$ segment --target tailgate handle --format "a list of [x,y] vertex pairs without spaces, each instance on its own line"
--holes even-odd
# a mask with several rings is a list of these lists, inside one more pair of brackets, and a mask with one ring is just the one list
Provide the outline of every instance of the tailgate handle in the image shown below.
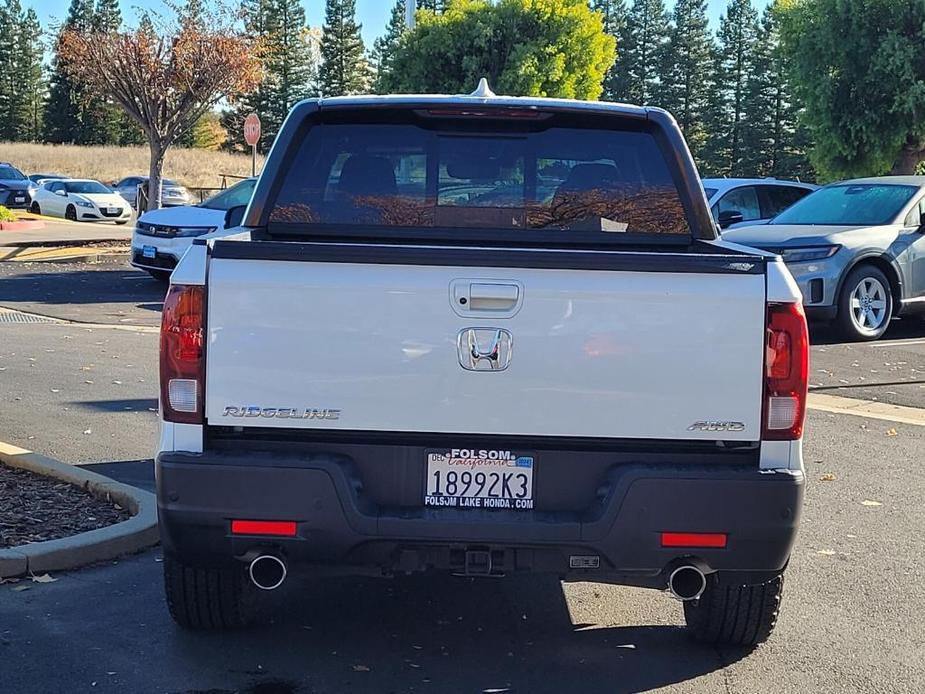
[[508,311],[516,307],[519,297],[519,287],[514,284],[488,283],[469,283],[469,310],[476,311]]

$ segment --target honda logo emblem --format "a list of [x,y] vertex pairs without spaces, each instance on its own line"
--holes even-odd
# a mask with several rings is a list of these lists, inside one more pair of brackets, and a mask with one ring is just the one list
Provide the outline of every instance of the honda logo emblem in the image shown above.
[[469,328],[461,331],[458,336],[458,356],[460,365],[466,370],[475,371],[504,371],[510,364],[513,341],[511,333],[505,329],[487,328]]

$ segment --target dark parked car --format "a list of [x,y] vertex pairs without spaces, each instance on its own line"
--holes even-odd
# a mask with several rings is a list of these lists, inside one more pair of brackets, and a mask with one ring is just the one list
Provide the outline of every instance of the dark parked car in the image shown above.
[[31,205],[33,192],[38,187],[18,169],[10,163],[0,162],[0,204],[11,209],[28,209]]

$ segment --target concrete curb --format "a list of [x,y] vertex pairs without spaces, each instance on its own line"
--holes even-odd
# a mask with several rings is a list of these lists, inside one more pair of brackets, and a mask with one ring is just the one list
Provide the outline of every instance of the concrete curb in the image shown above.
[[0,464],[29,471],[76,485],[97,496],[111,499],[132,513],[132,517],[122,522],[62,539],[24,545],[9,549],[0,549],[0,578],[71,569],[99,561],[107,560],[155,545],[159,540],[155,496],[149,492],[116,482],[108,478],[80,467],[63,463],[15,446],[0,442]]
[[45,227],[45,222],[38,220],[19,220],[14,222],[0,222],[0,230],[5,231],[28,231],[41,229]]

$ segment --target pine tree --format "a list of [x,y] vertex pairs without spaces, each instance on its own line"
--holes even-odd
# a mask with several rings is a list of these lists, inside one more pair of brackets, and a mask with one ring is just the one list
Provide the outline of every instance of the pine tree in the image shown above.
[[119,4],[119,0],[97,0],[97,2],[92,22],[94,30],[103,31],[117,30],[121,26],[122,20]]
[[[118,142],[123,121],[121,109],[104,99],[92,98],[79,103],[83,133],[81,141],[87,144],[114,144]],[[93,31],[100,32],[118,31],[121,27],[122,19],[118,0],[98,0],[91,21]]]
[[778,22],[773,4],[764,11],[757,37],[753,73],[748,81],[743,134],[746,166],[754,175],[813,180],[816,176],[806,154],[810,144],[809,134],[798,121],[799,107],[793,94],[785,57],[781,48]]
[[240,98],[233,116],[227,116],[223,125],[232,137],[239,140],[244,118],[251,112],[256,112],[261,119],[262,129],[260,148],[264,151],[268,150],[290,109],[297,101],[310,95],[313,66],[304,9],[298,0],[245,0],[242,7],[246,30],[252,35],[262,37],[266,41],[268,57],[265,64],[266,77],[255,91]]
[[304,8],[299,0],[275,0],[274,6],[276,17],[277,30],[273,40],[273,48],[266,69],[274,78],[271,90],[269,118],[267,122],[267,150],[293,105],[310,94],[313,68],[313,61],[308,42],[309,37]]
[[713,175],[740,176],[747,174],[750,165],[743,136],[749,93],[749,80],[754,78],[758,32],[758,15],[750,0],[731,0],[725,15],[721,18],[717,37],[719,42],[714,77],[713,118],[709,118],[708,129],[710,133],[704,155],[706,167]]
[[684,133],[691,151],[698,160],[706,140],[705,116],[710,106],[711,73],[713,69],[714,49],[713,40],[709,31],[706,10],[706,0],[678,0],[674,9],[662,76],[664,86],[662,92],[663,102],[657,105],[663,106],[673,113]]
[[357,24],[355,18],[355,0],[326,0],[326,13],[321,46],[322,63],[319,72],[319,88],[323,96],[334,96],[367,92],[369,83],[369,67],[364,55],[365,51],[361,35],[361,25]]
[[623,48],[620,39],[625,33],[627,22],[627,12],[625,0],[590,0],[591,9],[601,14],[605,32],[617,38],[617,60],[608,72],[604,81],[602,99],[610,101],[618,100],[626,90],[626,77],[623,64],[620,58]]
[[0,6],[0,139],[14,141],[36,139],[36,129],[41,114],[34,113],[34,107],[40,106],[44,96],[43,63],[43,48],[41,42],[41,28],[34,10],[24,11],[20,0],[5,0]]
[[612,72],[615,77],[613,84],[613,99],[641,105],[653,103],[660,106],[661,96],[660,69],[662,63],[669,31],[668,17],[665,8],[664,0],[634,0],[628,11],[624,28],[617,36],[617,48],[618,56]]
[[[82,96],[82,89],[71,81],[56,55],[53,61],[49,95],[45,111],[45,140],[56,143],[80,143],[85,141],[79,104]],[[93,0],[71,0],[68,14],[63,28],[86,32],[91,29],[94,15]]]
[[419,10],[428,10],[437,13],[442,13],[446,8],[447,0],[418,0],[415,7]]
[[384,94],[393,91],[389,81],[392,71],[392,64],[398,42],[406,27],[406,0],[397,0],[392,10],[385,34],[375,40],[371,58],[376,73],[374,87],[375,93]]
[[47,94],[43,61],[44,57],[44,46],[42,40],[42,30],[39,19],[34,9],[30,8],[26,13],[19,28],[17,71],[22,89],[20,97],[22,101],[21,112],[25,118],[18,134],[20,139],[36,142],[42,137],[42,119],[44,115],[44,106]]

